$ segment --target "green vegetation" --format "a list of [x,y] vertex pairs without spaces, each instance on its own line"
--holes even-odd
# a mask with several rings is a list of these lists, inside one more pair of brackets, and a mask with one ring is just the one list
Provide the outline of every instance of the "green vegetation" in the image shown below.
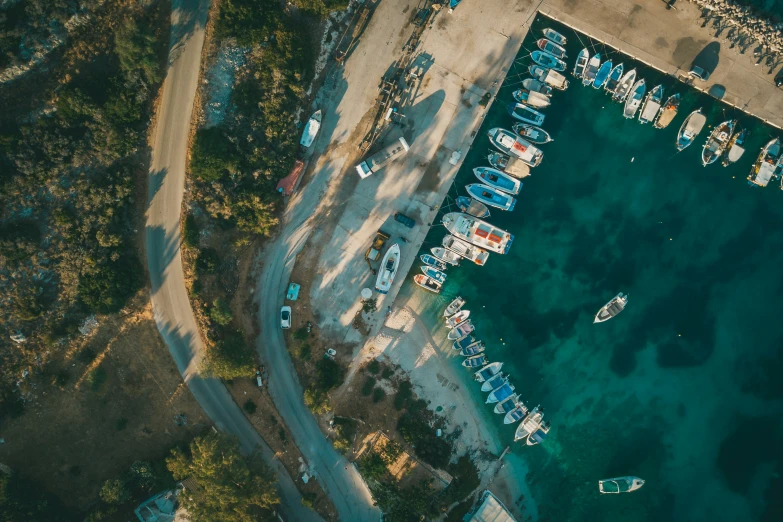
[[386,393],[385,392],[382,388],[377,387],[373,389],[372,394],[372,401],[373,403],[377,403],[384,399],[386,397]]
[[307,508],[314,509],[314,505],[318,498],[318,494],[311,492],[304,492],[302,495],[301,504]]
[[386,379],[390,379],[394,374],[394,370],[392,368],[386,367],[383,370],[382,374],[382,378]]
[[417,456],[435,468],[445,469],[448,464],[452,450],[450,443],[444,439],[436,435],[436,428],[432,426],[434,414],[426,408],[426,402],[422,400],[412,401],[405,413],[398,420],[397,429],[403,437],[405,441],[413,447]]
[[399,411],[406,407],[410,401],[413,397],[412,387],[411,383],[407,380],[402,380],[399,384],[398,390],[395,395],[394,404],[395,409]]
[[341,453],[345,454],[351,449],[353,441],[357,432],[357,422],[348,418],[335,416],[333,420],[334,424],[333,425],[335,436],[333,443],[334,448]]
[[300,345],[298,352],[298,357],[303,360],[308,362],[311,358],[311,347],[308,343],[304,343]]
[[315,414],[322,414],[327,412],[331,409],[327,395],[328,391],[340,385],[344,381],[346,369],[331,358],[322,358],[316,364],[316,374],[314,384],[307,388],[304,393],[304,401],[307,407]]
[[209,315],[212,322],[220,326],[227,326],[233,319],[233,315],[230,308],[225,300],[218,298],[213,301],[213,305],[209,312]]
[[68,509],[53,495],[46,492],[35,482],[12,472],[10,477],[0,470],[0,522],[38,521],[57,522],[74,522],[78,520],[77,516]]
[[377,381],[372,377],[368,377],[365,381],[362,387],[361,392],[363,396],[370,396]]
[[252,350],[248,347],[242,332],[237,330],[224,333],[223,338],[215,343],[207,352],[204,369],[210,375],[217,378],[228,380],[252,375],[255,370],[255,360]]
[[308,331],[306,326],[301,326],[303,327],[298,328],[293,332],[292,336],[295,340],[299,341],[303,341],[307,340],[310,334]]
[[194,215],[192,213],[188,213],[185,219],[183,227],[183,241],[185,245],[191,248],[197,248],[199,243],[200,231]]
[[106,504],[115,504],[119,505],[127,503],[132,497],[131,493],[125,480],[118,478],[106,480],[100,491],[100,497]]
[[380,363],[377,359],[373,359],[367,366],[367,371],[374,375],[378,374],[380,370]]
[[252,414],[256,412],[257,408],[257,405],[251,400],[253,399],[249,399],[244,403],[243,408],[248,414]]
[[85,379],[85,383],[90,386],[91,390],[96,392],[99,391],[102,386],[105,382],[107,378],[106,372],[102,367],[98,366],[92,370],[86,375]]

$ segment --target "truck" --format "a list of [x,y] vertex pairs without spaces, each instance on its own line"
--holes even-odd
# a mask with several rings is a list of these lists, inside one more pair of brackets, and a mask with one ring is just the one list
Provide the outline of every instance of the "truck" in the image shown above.
[[373,274],[377,271],[372,267],[372,262],[380,259],[380,254],[386,242],[390,237],[390,235],[381,230],[378,230],[372,244],[365,253],[365,259]]
[[361,179],[369,177],[373,173],[378,171],[388,164],[392,160],[399,155],[406,153],[409,149],[409,145],[403,137],[400,137],[398,141],[376,153],[370,156],[354,167]]

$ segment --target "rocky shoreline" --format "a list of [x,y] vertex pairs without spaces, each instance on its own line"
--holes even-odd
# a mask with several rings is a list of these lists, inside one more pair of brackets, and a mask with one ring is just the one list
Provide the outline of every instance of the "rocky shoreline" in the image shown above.
[[757,41],[761,48],[756,50],[755,54],[760,56],[780,53],[783,49],[783,22],[775,22],[753,7],[742,5],[730,0],[688,0],[702,8],[702,17],[705,21],[704,26],[710,22],[717,29],[716,36],[720,36],[723,31],[728,29],[726,37],[731,40],[735,40],[745,49]]

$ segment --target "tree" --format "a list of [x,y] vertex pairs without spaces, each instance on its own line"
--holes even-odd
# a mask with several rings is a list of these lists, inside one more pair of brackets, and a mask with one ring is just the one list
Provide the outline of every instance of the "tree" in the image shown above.
[[114,478],[106,481],[103,485],[100,491],[100,496],[102,500],[108,504],[115,504],[119,505],[124,504],[130,501],[132,497],[131,493],[125,481],[120,478]]
[[194,522],[221,522],[228,520],[243,522],[252,522],[257,520],[260,511],[273,509],[279,502],[272,473],[256,453],[246,459],[240,454],[238,441],[223,434],[210,434],[193,440],[186,450],[174,449],[166,462],[168,468],[177,480],[192,478],[201,488],[198,494],[180,496],[180,500]]
[[0,522],[36,521],[59,522],[75,522],[76,518],[72,512],[64,507],[57,497],[42,489],[39,484],[13,473],[7,475],[0,470]]
[[230,308],[224,299],[218,298],[213,301],[213,305],[209,313],[210,317],[214,323],[220,326],[225,326],[232,322],[233,316]]
[[115,51],[119,59],[121,67],[126,74],[141,70],[149,83],[157,83],[160,79],[160,72],[159,51],[156,47],[158,43],[152,27],[142,21],[138,23],[133,18],[128,18],[120,26],[115,33]]
[[208,350],[205,365],[205,371],[214,377],[228,380],[253,375],[255,368],[255,360],[240,331],[229,332],[224,340],[218,342]]

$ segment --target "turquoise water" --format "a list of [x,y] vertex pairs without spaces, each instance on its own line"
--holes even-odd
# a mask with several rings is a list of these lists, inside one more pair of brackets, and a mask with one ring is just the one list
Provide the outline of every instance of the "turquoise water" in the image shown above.
[[[544,126],[556,139],[543,147],[545,160],[525,182],[513,213],[492,210],[491,222],[517,236],[508,256],[492,255],[484,268],[467,263],[451,270],[442,296],[427,297],[433,317],[457,292],[467,298],[479,336],[487,342],[489,360],[502,360],[528,406],[543,405],[553,427],[545,444],[535,447],[513,446],[532,469],[528,479],[542,521],[783,521],[783,425],[783,323],[780,306],[783,295],[783,195],[776,182],[765,189],[748,188],[746,177],[760,147],[776,134],[775,130],[639,63],[633,64],[650,87],[663,82],[667,96],[679,91],[684,96],[677,119],[664,131],[622,117],[622,107],[601,92],[572,81],[568,91],[555,93]],[[464,185],[475,181],[471,168],[487,164],[484,159],[490,147],[485,131],[494,126],[512,127],[505,106],[523,78],[541,28],[551,25],[568,37],[569,68],[582,45],[574,32],[539,16],[459,173],[450,197],[464,194]],[[733,116],[752,131],[743,157],[736,165],[701,167],[700,152],[709,128]],[[707,125],[693,145],[680,154],[674,149],[676,134],[685,116],[700,106],[707,116]],[[598,495],[597,479],[637,475],[648,481],[640,491],[624,495]],[[629,305],[623,313],[605,324],[593,325],[594,312],[620,291],[630,294]],[[422,251],[439,245],[445,229],[433,226]],[[494,416],[502,440],[511,443],[514,427],[503,426],[501,416]],[[596,43],[596,49],[629,67],[631,60]]]

